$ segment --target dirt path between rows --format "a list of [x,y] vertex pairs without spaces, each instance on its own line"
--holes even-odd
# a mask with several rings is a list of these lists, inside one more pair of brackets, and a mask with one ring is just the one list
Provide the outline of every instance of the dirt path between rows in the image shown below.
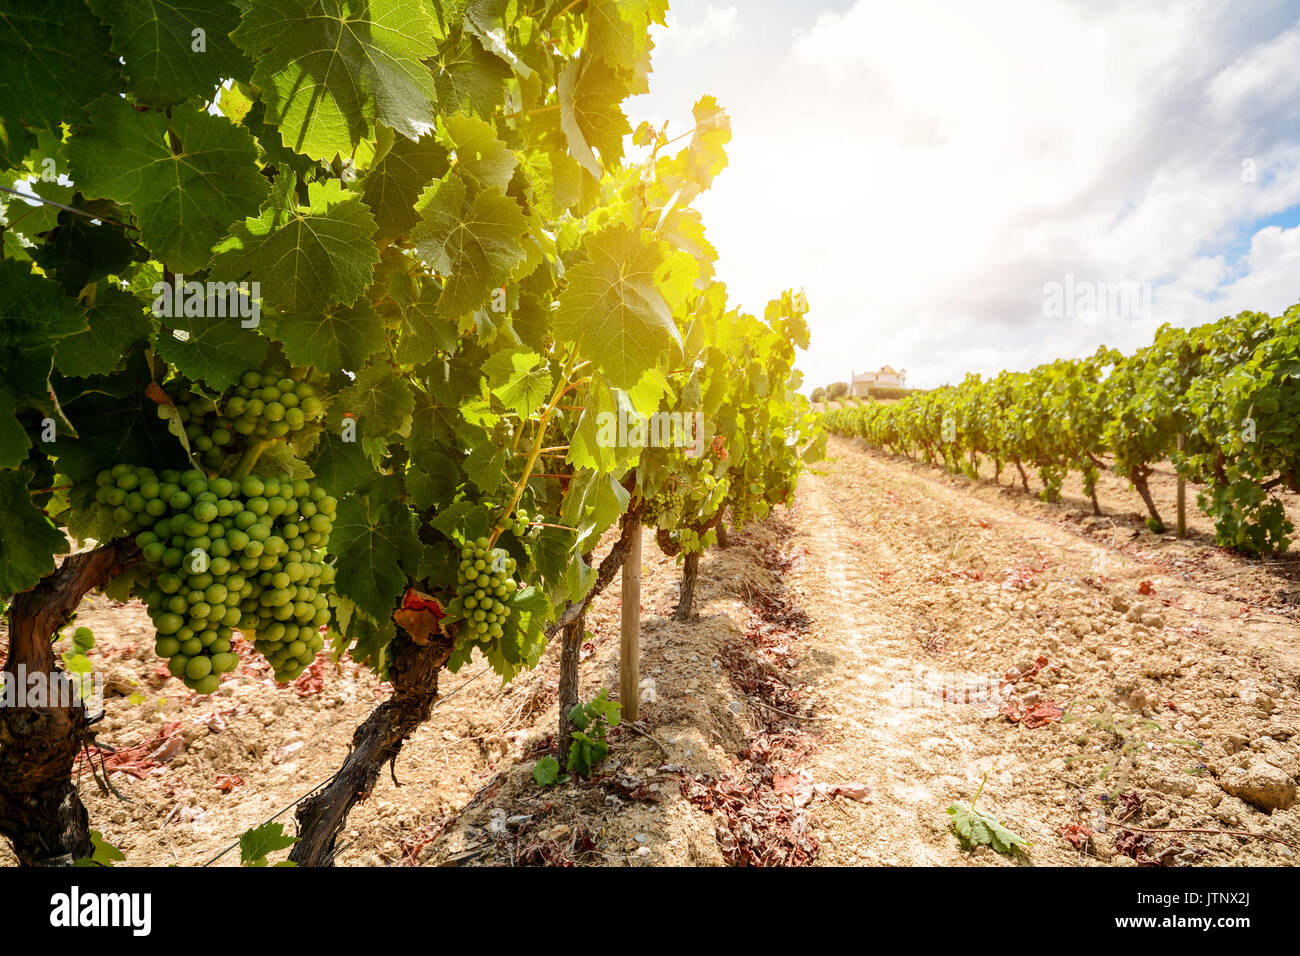
[[[1296,865],[1297,851],[1276,843],[1205,834],[1125,835],[1106,817],[1148,828],[1250,829],[1300,844],[1300,806],[1265,812],[1260,808],[1292,802],[1300,765],[1300,636],[1293,621],[1218,596],[1217,585],[1162,572],[1172,566],[1158,538],[1116,547],[1114,533],[1097,540],[1061,518],[1062,508],[867,451],[859,442],[835,440],[824,472],[801,483],[791,545],[801,558],[788,581],[813,623],[802,643],[800,676],[810,681],[831,716],[810,769],[815,780],[865,782],[875,793],[871,805],[840,803],[816,813],[826,832],[818,863],[950,865],[1012,862],[987,850],[966,854],[948,830],[947,805],[970,801],[987,774],[979,805],[1034,843],[1027,858],[1035,864],[1172,863]],[[1073,831],[1079,851],[1058,832],[1072,823],[1098,832]],[[1048,663],[1033,676],[1009,682],[1045,658]],[[1004,710],[1032,715],[1019,724],[1000,714]]]

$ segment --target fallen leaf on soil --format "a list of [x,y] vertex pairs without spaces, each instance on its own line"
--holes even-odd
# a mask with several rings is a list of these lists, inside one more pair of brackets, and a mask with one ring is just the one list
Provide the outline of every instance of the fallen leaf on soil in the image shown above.
[[1084,825],[1076,823],[1072,823],[1058,827],[1057,832],[1077,850],[1083,849],[1090,841],[1095,831]]
[[[1003,679],[1003,684],[1012,684],[1035,677],[1043,668],[1049,666],[1049,658],[1041,655],[1035,659],[1034,665],[1022,672],[1015,665],[1007,671]],[[1054,665],[1051,670],[1058,670]]]
[[1158,861],[1147,852],[1154,846],[1154,840],[1149,834],[1139,833],[1125,829],[1116,840],[1115,845],[1116,852],[1122,855],[1130,857],[1142,865],[1149,866],[1158,865]]
[[814,794],[814,786],[811,780],[811,776],[805,772],[791,774],[780,774],[774,773],[772,779],[772,790],[780,797],[790,797],[795,807],[801,807],[810,802]]
[[841,796],[860,802],[867,803],[872,802],[871,791],[867,785],[862,783],[853,783],[831,784],[820,783],[814,785],[814,790],[820,795],[830,798]]
[[136,746],[118,749],[111,752],[101,751],[88,761],[85,748],[77,754],[78,770],[81,764],[98,766],[102,757],[102,769],[109,774],[120,771],[142,779],[148,776],[150,770],[173,759],[180,753],[184,746],[184,741],[179,732],[181,725],[179,721],[165,723],[154,737]]
[[1117,805],[1121,811],[1117,816],[1121,821],[1129,818],[1143,806],[1144,798],[1135,791],[1127,791],[1118,795],[1116,799]]
[[1153,595],[1156,592],[1152,581],[1148,580],[1144,580],[1139,583],[1138,591],[1140,595],[1147,596]]
[[630,774],[620,771],[611,778],[603,782],[628,799],[656,803],[662,802],[662,793],[657,785],[648,783]]
[[1000,713],[1014,723],[1020,723],[1027,728],[1034,729],[1041,727],[1060,719],[1063,713],[1062,709],[1050,700],[1041,701],[1025,709],[1020,701],[1013,699],[1005,703]]
[[323,651],[310,666],[293,684],[297,697],[304,698],[317,695],[323,691],[324,683],[324,669],[325,655]]
[[244,777],[237,775],[219,775],[216,779],[215,788],[222,793],[229,793],[238,787],[243,786],[245,782]]

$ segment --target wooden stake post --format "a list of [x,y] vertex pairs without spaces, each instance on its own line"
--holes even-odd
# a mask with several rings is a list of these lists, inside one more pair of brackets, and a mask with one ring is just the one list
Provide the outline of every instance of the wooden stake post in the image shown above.
[[[1180,469],[1177,479],[1177,535],[1178,539],[1184,539],[1187,533],[1186,516],[1186,483]],[[1177,437],[1177,446],[1180,452],[1186,448],[1186,435],[1180,432]]]
[[620,699],[623,719],[638,720],[640,698],[639,677],[640,601],[642,561],[642,529],[639,516],[629,516],[629,521],[635,522],[630,539],[630,546],[621,571],[622,599],[620,661]]

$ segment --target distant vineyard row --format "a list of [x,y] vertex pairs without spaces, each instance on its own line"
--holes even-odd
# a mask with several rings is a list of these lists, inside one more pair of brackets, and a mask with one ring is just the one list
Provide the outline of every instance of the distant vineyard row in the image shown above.
[[1255,554],[1287,550],[1294,528],[1277,493],[1286,490],[1300,493],[1300,305],[1279,316],[1247,312],[1190,330],[1162,326],[1152,344],[1128,356],[1104,346],[1086,359],[1053,361],[1026,372],[1003,372],[988,380],[972,373],[959,385],[910,396],[894,404],[870,403],[827,410],[823,419],[830,433],[864,438],[870,445],[976,476],[981,460],[992,460],[997,474],[1013,464],[1028,492],[1027,468],[1037,470],[1043,500],[1057,500],[1066,475],[1078,471],[1098,513],[1095,485],[1102,470],[1110,468],[1129,480],[1147,505],[1153,531],[1165,527],[1148,487],[1154,464],[1170,458],[1183,478],[1204,485],[1197,503],[1215,521],[1216,543]]

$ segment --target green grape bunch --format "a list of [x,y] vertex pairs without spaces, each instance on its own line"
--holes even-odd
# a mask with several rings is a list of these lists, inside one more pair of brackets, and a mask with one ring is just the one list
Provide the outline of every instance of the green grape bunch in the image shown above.
[[133,593],[144,600],[157,634],[155,652],[169,661],[168,670],[199,694],[215,692],[222,674],[236,670],[240,662],[231,645],[237,628],[271,664],[277,681],[290,681],[300,675],[324,645],[321,629],[330,619],[327,595],[335,573],[324,557],[338,501],[305,480],[251,475],[238,479],[206,476],[199,470],[154,472],[148,468],[119,464],[97,475],[95,500],[141,549],[143,571]]
[[504,548],[493,548],[488,538],[482,537],[465,545],[462,549],[458,570],[457,596],[448,608],[452,613],[462,615],[471,636],[476,635],[478,639],[496,639],[503,636],[505,625],[509,618],[510,610],[506,602],[519,587],[514,577],[517,562]]
[[[206,467],[216,469],[232,451],[236,440],[234,422],[219,413],[213,400],[196,393],[187,385],[180,385],[174,388],[164,389],[172,400],[190,446],[199,455],[199,461]],[[171,413],[165,405],[160,405],[157,414],[160,419],[167,419]]]
[[[198,454],[200,464],[217,471],[243,440],[289,439],[309,425],[323,419],[325,406],[315,387],[308,382],[294,380],[283,366],[273,366],[264,371],[253,370],[245,371],[235,386],[216,399],[202,396],[189,384],[170,385],[164,389],[173,402],[191,448]],[[171,415],[170,408],[160,405],[157,415],[164,420]]]
[[313,385],[288,378],[283,368],[272,368],[264,372],[253,370],[245,372],[225,403],[224,410],[234,424],[235,431],[242,435],[260,438],[283,438],[301,430],[309,423],[318,421],[323,417],[325,408]]

